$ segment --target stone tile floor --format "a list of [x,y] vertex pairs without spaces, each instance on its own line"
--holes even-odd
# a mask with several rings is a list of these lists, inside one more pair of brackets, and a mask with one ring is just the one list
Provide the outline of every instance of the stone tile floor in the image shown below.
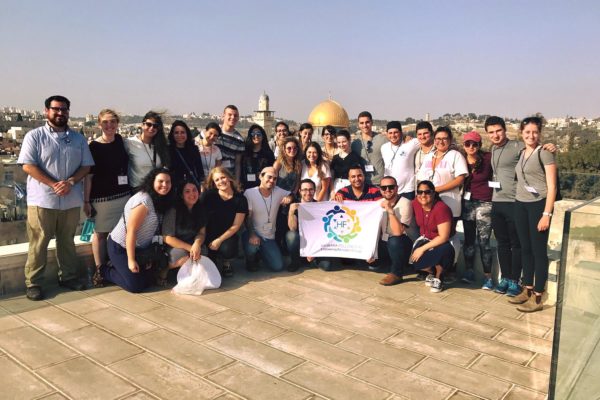
[[457,284],[436,295],[416,279],[390,288],[376,284],[382,274],[359,270],[327,272],[311,269],[293,273],[241,272],[238,267],[236,277],[225,281],[222,289],[209,291],[200,296],[178,296],[165,289],[134,295],[113,286],[81,292],[54,291],[42,302],[31,302],[22,296],[0,298],[0,386],[3,398],[26,399],[374,399],[545,399],[548,386],[555,307],[526,316],[507,303],[505,296]]

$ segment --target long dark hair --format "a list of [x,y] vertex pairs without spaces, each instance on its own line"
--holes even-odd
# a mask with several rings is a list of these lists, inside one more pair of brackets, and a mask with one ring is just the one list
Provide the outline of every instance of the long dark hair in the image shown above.
[[152,200],[155,210],[159,213],[164,213],[171,205],[173,196],[172,195],[172,187],[167,195],[163,196],[157,193],[154,188],[154,182],[156,177],[160,174],[167,174],[172,180],[172,175],[168,168],[162,167],[152,169],[146,176],[145,176],[140,187],[140,191],[144,192],[149,194]]
[[304,152],[304,163],[308,166],[306,167],[310,167],[310,162],[308,159],[306,154],[309,148],[313,148],[316,150],[317,154],[316,164],[317,168],[317,174],[321,180],[322,179],[324,178],[324,174],[322,170],[323,164],[324,164],[323,153],[321,146],[316,142],[314,142],[314,141],[309,143],[305,151]]
[[270,150],[267,137],[266,132],[263,127],[257,124],[252,124],[248,130],[248,133],[245,142],[245,151],[247,155],[252,155],[253,151],[254,144],[252,140],[251,132],[256,129],[260,130],[261,134],[261,147],[260,152],[264,152],[266,148]]
[[159,157],[163,166],[168,165],[170,160],[169,157],[168,147],[166,137],[165,138],[164,126],[161,114],[154,111],[148,111],[144,116],[142,122],[144,122],[150,119],[154,120],[158,127],[157,132],[154,136],[151,141],[151,145],[154,146],[154,150]]
[[199,199],[193,206],[191,210],[188,209],[183,200],[183,194],[185,187],[189,184],[194,185],[200,195],[200,189],[192,180],[185,180],[180,186],[177,191],[177,200],[175,205],[176,215],[176,227],[186,230],[197,232],[205,222],[204,221],[204,215]]

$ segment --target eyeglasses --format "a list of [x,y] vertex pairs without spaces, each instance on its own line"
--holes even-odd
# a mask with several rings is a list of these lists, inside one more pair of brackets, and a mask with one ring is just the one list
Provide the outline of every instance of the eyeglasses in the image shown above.
[[397,186],[395,185],[381,185],[380,187],[382,191],[391,191],[395,190]]
[[331,132],[325,131],[322,133],[322,136],[330,136],[333,134],[329,133]]
[[433,192],[432,190],[428,189],[426,190],[418,190],[416,191],[417,195],[426,195],[428,196],[432,194]]
[[49,107],[49,109],[53,111],[58,113],[59,112],[67,113],[69,112],[69,108],[63,107]]
[[249,134],[253,137],[258,137],[262,136],[262,133],[259,131],[254,131]]
[[463,143],[464,147],[479,147],[479,143],[474,141],[467,141]]
[[159,124],[158,123],[144,122],[141,124],[147,128],[154,128],[158,129],[159,128]]
[[450,138],[448,137],[442,137],[440,138],[436,138],[434,139],[436,142],[449,141]]

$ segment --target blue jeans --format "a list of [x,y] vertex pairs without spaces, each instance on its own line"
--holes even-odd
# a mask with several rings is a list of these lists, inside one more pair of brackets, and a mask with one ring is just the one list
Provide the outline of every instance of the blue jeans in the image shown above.
[[378,253],[380,260],[384,260],[391,263],[390,272],[400,277],[404,274],[409,261],[409,259],[412,249],[413,242],[406,234],[399,236],[389,236],[387,243],[386,241],[379,240]]
[[142,291],[153,284],[154,280],[154,269],[146,269],[140,265],[140,271],[136,273],[130,271],[128,265],[128,261],[126,249],[122,247],[117,243],[112,240],[109,235],[107,242],[108,254],[112,265],[102,265],[100,271],[103,279],[114,283],[129,292],[138,293]]
[[243,232],[242,237],[246,257],[253,258],[260,252],[261,256],[267,267],[274,271],[279,271],[283,270],[283,257],[275,239],[265,239],[259,236],[260,240],[260,244],[257,246],[249,243],[249,234],[247,230]]
[[[299,262],[301,257],[299,253],[300,243],[300,236],[298,231],[288,230],[290,231],[286,232],[285,238],[288,251],[293,262]],[[319,268],[325,271],[331,270],[331,261],[326,258],[318,258],[314,260]]]

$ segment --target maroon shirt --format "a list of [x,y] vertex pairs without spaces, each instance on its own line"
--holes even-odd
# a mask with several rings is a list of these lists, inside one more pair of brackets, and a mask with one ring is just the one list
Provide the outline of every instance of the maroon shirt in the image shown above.
[[[439,236],[438,225],[448,221],[452,224],[453,219],[452,212],[448,206],[443,201],[439,200],[435,202],[431,210],[427,214],[423,209],[422,205],[415,198],[412,202],[416,222],[419,227],[421,235],[431,240]],[[452,231],[450,237],[453,234]]]
[[470,200],[488,201],[488,202],[492,201],[493,189],[488,186],[488,181],[492,181],[493,172],[491,162],[491,152],[484,152],[482,162],[478,171],[474,171],[474,165],[470,164],[467,162],[469,174],[465,181],[464,192],[471,192],[471,196]]

